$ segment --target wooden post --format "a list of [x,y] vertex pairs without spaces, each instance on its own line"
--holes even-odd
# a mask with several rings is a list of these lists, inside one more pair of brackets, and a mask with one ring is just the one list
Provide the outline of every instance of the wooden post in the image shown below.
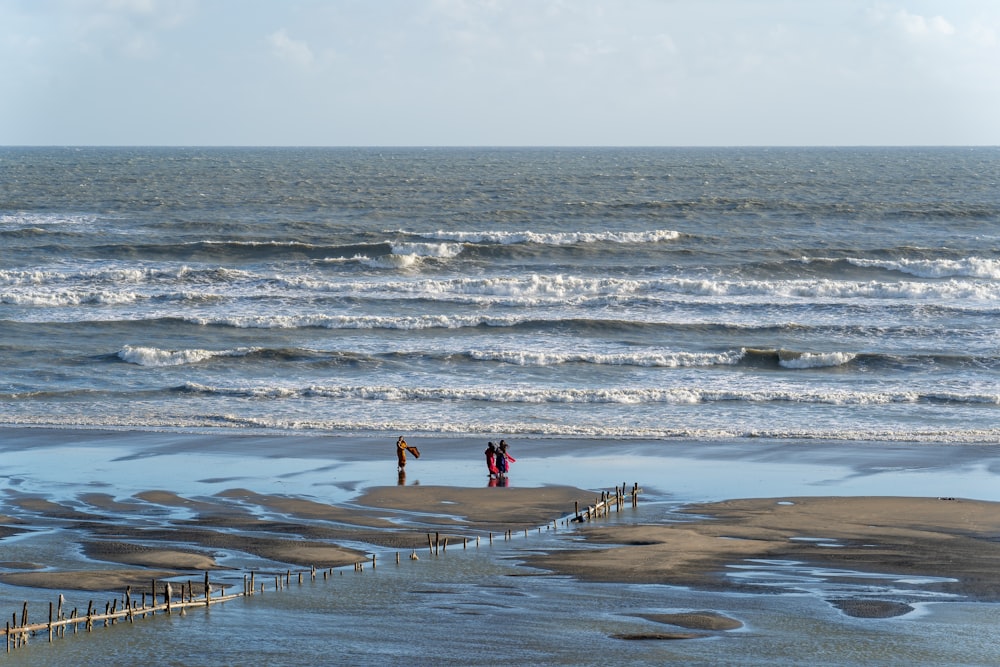
[[[203,583],[205,599],[206,606],[209,606],[210,603],[211,587],[208,570],[206,571],[204,577],[204,585]],[[244,575],[244,589],[246,585],[246,578]]]
[[430,555],[434,555],[434,550],[432,540],[430,533],[428,533],[427,536],[429,549],[429,553]]
[[54,611],[52,602],[49,603],[48,631],[48,642],[52,644],[53,638],[53,619]]
[[396,564],[399,565],[400,563],[400,554],[397,550],[396,555]]
[[91,600],[88,604],[87,618],[85,627],[88,632],[91,632],[93,627],[93,618],[92,620],[93,612],[93,601]]
[[[255,589],[255,572],[251,570],[250,577],[250,586],[251,594]],[[262,593],[263,591],[263,587],[261,591]]]
[[128,611],[127,616],[130,623],[134,623],[133,615],[133,611],[131,599],[131,587],[127,586],[125,593],[125,603]]
[[164,597],[166,606],[166,610],[169,615],[172,611],[171,604],[172,606],[172,586],[168,581],[164,586]]

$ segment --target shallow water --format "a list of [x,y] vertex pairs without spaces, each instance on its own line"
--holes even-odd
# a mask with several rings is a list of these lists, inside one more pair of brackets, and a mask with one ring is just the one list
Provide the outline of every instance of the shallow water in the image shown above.
[[[423,553],[418,561],[388,562],[359,574],[350,570],[272,593],[168,617],[164,615],[56,641],[51,647],[42,638],[4,658],[6,664],[133,664],[139,655],[156,655],[158,664],[186,665],[249,664],[273,665],[494,664],[592,665],[614,662],[629,664],[763,665],[784,664],[851,665],[988,665],[1000,661],[1000,650],[992,635],[1000,614],[999,606],[959,603],[929,605],[907,616],[885,620],[848,618],[819,597],[808,593],[765,595],[713,594],[655,585],[582,584],[563,577],[535,576],[514,564],[519,552],[544,547],[550,538],[534,536],[489,548],[450,551],[436,558]],[[744,628],[683,641],[621,640],[610,635],[676,631],[680,629],[636,618],[633,614],[695,611],[710,609],[745,622]],[[68,603],[86,605],[87,595],[69,595]]]
[[[773,594],[722,594],[666,586],[583,583],[520,566],[518,559],[540,550],[582,546],[571,529],[542,530],[450,549],[434,557],[424,548],[415,562],[405,552],[398,567],[392,550],[378,551],[377,568],[335,570],[333,577],[254,598],[113,627],[47,644],[42,637],[4,658],[10,664],[134,664],[137,655],[156,655],[161,664],[191,665],[444,664],[626,664],[761,665],[786,664],[985,665],[1000,662],[1000,645],[990,639],[1000,616],[1000,606],[957,602],[926,604],[904,617],[862,620],[844,615],[827,601],[837,597],[888,597],[920,591],[918,581],[755,561],[732,569],[732,576],[782,584]],[[513,443],[517,457],[511,484],[526,486],[568,482],[595,490],[637,481],[644,489],[639,506],[605,520],[614,522],[665,521],[677,503],[738,497],[816,495],[950,495],[1000,501],[996,447],[872,447],[862,444],[788,446],[763,441],[754,452],[742,445],[701,447],[693,443],[630,443],[622,456],[604,454],[614,441],[526,440]],[[345,502],[369,486],[397,483],[390,440],[259,437],[31,430],[4,432],[8,446],[0,483],[7,494],[32,494],[78,506],[80,493],[108,493],[121,503],[143,491],[163,487],[193,499],[238,486],[264,493],[291,493],[325,502]],[[465,457],[472,444],[466,440],[442,439],[420,444],[425,456],[411,464],[407,484],[487,485],[482,463]],[[610,635],[676,631],[631,614],[713,610],[744,622],[742,629],[684,641],[626,641]],[[2,541],[3,560],[45,561],[62,568],[101,567],[68,548],[73,533],[38,522],[36,533]],[[18,613],[27,599],[37,620],[60,593],[0,585],[0,609]],[[238,570],[228,576],[230,585],[240,587],[244,569],[283,574],[285,566],[236,553],[220,559]],[[88,600],[105,601],[113,595],[67,591],[67,605],[86,608]],[[183,516],[186,512],[164,507],[161,515],[123,516],[121,520],[158,522]],[[217,449],[205,452],[206,437]],[[381,448],[381,458],[365,458]]]

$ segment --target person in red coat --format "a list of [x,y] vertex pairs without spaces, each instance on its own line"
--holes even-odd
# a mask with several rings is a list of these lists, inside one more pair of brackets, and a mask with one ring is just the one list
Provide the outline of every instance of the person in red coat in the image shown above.
[[499,472],[496,461],[497,453],[497,449],[493,442],[489,442],[485,452],[486,463],[490,478],[493,478],[499,474]]

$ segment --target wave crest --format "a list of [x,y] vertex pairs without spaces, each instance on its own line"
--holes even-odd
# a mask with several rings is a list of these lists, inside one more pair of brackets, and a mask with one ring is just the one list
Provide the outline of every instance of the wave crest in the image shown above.
[[779,366],[790,369],[804,369],[841,366],[849,363],[855,359],[857,355],[845,352],[814,353],[804,352],[795,352],[783,350],[778,352]]
[[673,230],[657,230],[638,232],[621,232],[615,231],[587,232],[540,233],[528,231],[491,231],[469,232],[439,230],[435,232],[418,234],[425,238],[468,243],[509,245],[522,244],[553,245],[570,245],[599,242],[629,244],[665,242],[680,239],[680,233]]
[[245,356],[253,352],[254,348],[218,351],[199,349],[177,350],[165,350],[152,347],[134,346],[125,345],[117,354],[118,358],[126,362],[142,366],[155,367],[175,366],[199,363],[215,357],[230,357]]

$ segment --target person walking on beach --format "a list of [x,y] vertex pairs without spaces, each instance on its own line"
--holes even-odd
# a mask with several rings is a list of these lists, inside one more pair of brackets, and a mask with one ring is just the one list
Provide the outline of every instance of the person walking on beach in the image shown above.
[[398,471],[404,471],[406,464],[406,458],[407,452],[412,453],[415,459],[420,457],[419,450],[413,446],[409,446],[402,436],[399,436],[396,444],[396,448],[398,467]]
[[496,477],[499,473],[497,465],[497,448],[491,440],[488,445],[485,451],[486,464],[488,469],[489,475],[491,479]]
[[496,454],[496,466],[498,470],[498,477],[505,477],[509,469],[509,463],[516,462],[516,461],[508,452],[508,446],[505,440],[501,440]]

